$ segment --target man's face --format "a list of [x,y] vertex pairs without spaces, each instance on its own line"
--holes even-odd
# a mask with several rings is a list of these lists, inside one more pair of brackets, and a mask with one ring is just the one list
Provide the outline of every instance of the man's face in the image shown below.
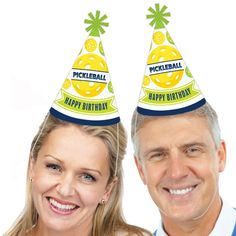
[[137,133],[137,142],[139,149],[136,159],[136,163],[141,177],[143,181],[147,186],[151,196],[158,207],[162,216],[177,221],[183,221],[197,219],[204,215],[209,209],[213,208],[219,199],[218,184],[218,173],[224,170],[225,162],[225,145],[223,141],[217,149],[208,127],[207,122],[204,118],[194,116],[190,114],[186,114],[171,117],[161,117],[147,122]]

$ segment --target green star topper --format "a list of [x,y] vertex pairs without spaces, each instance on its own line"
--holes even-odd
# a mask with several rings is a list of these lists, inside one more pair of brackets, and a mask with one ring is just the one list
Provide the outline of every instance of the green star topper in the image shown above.
[[108,16],[104,15],[100,17],[100,11],[97,10],[95,16],[90,12],[88,15],[90,19],[85,19],[84,23],[89,24],[89,25],[86,29],[87,32],[90,32],[90,34],[88,35],[98,37],[100,36],[100,32],[101,34],[105,33],[105,30],[102,28],[109,26],[109,23],[103,21],[107,19],[107,17]]
[[169,22],[166,18],[170,16],[171,15],[170,12],[166,12],[167,8],[168,7],[164,5],[161,9],[159,4],[155,4],[155,9],[154,9],[151,7],[148,9],[151,14],[147,15],[147,19],[152,19],[152,21],[150,23],[151,26],[154,26],[155,29],[160,29],[165,28],[165,24],[166,26]]

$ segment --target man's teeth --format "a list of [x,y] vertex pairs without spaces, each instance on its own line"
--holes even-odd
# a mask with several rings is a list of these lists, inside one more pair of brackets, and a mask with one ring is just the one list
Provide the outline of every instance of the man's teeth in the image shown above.
[[180,189],[169,189],[170,194],[175,195],[184,195],[190,192],[195,188],[191,187],[188,187],[190,188]]
[[63,211],[67,210],[71,210],[77,207],[75,206],[77,205],[70,205],[68,204],[66,205],[59,203],[53,199],[51,198],[50,197],[49,201],[51,204],[52,205],[57,208],[61,210],[65,210]]

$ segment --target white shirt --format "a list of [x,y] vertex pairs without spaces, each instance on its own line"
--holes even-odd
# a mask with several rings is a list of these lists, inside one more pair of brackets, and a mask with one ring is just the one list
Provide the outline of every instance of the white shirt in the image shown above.
[[227,236],[231,236],[236,225],[236,210],[234,209],[225,202],[223,202],[222,210],[221,211],[214,228],[212,232],[208,235],[211,236],[223,236],[221,235]]
[[[219,216],[216,222],[215,226],[213,230],[209,235],[210,236],[236,236],[236,231],[234,235],[232,235],[235,227],[236,227],[236,210],[229,206],[224,200],[223,203],[221,211]],[[161,222],[160,221],[156,234],[154,232],[154,236],[167,236],[167,235],[164,230]]]

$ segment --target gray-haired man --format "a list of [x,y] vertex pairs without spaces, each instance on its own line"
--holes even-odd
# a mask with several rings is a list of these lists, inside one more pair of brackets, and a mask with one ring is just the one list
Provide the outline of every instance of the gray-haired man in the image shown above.
[[223,171],[225,167],[226,157],[226,150],[225,143],[221,138],[217,115],[210,105],[207,103],[194,111],[181,114],[169,116],[145,116],[140,114],[135,111],[133,116],[132,125],[132,136],[135,152],[135,160],[139,173],[144,184],[147,185],[149,192],[153,200],[159,209],[162,221],[154,235],[167,235],[182,236],[186,235],[197,236],[213,235],[226,236],[236,235],[236,211],[220,198],[218,185],[219,179],[219,173]]

